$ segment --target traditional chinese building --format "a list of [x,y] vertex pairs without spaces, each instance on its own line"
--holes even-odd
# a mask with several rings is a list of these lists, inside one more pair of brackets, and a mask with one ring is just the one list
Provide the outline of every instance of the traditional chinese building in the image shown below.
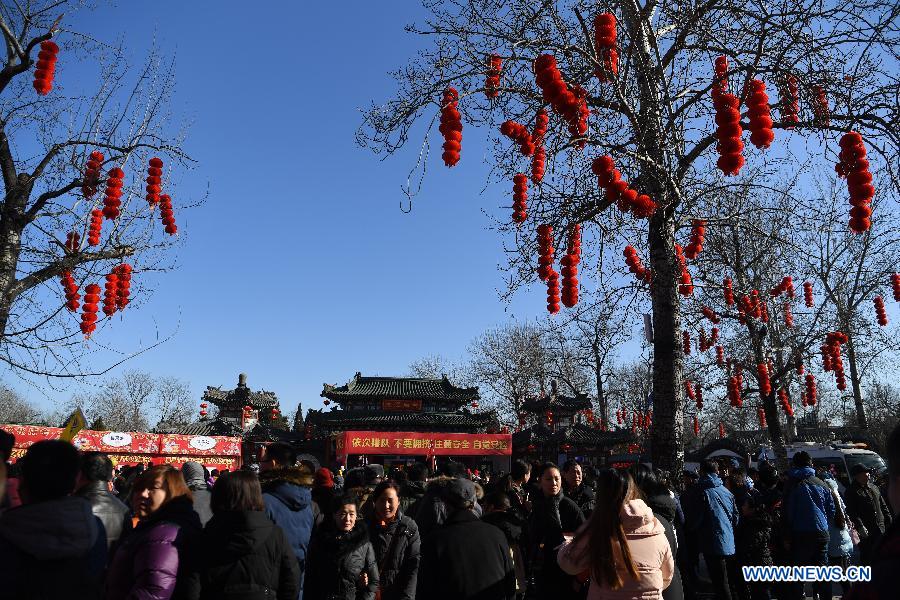
[[495,411],[478,411],[480,397],[477,387],[466,388],[454,386],[444,375],[440,378],[365,377],[358,371],[351,380],[342,386],[325,384],[321,396],[327,409],[308,411],[305,424],[305,433],[329,459],[346,464],[356,456],[356,462],[374,461],[388,463],[448,456],[477,466],[479,460],[496,455],[508,456],[511,450],[508,433],[502,433]]
[[[556,382],[552,380],[550,393],[527,399],[522,406],[523,413],[520,419],[520,428],[512,437],[514,455],[527,459],[561,461],[568,457],[577,457],[598,464],[619,453],[626,453],[635,440],[630,431],[621,429],[610,431],[605,429],[599,419],[594,419],[591,400],[585,393],[568,396],[559,393]],[[525,426],[529,421],[535,423],[530,426]]]

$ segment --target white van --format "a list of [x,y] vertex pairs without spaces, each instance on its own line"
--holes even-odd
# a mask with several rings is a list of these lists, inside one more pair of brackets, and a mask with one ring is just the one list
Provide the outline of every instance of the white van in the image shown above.
[[[785,446],[790,460],[798,451],[805,451],[810,454],[816,469],[822,467],[833,471],[838,482],[841,492],[851,481],[850,471],[856,464],[862,464],[877,474],[881,474],[887,468],[882,458],[876,453],[868,449],[867,445],[862,443],[849,443],[835,442],[828,444],[823,444],[811,442],[800,442]],[[759,459],[775,460],[774,452],[766,446],[759,454]]]

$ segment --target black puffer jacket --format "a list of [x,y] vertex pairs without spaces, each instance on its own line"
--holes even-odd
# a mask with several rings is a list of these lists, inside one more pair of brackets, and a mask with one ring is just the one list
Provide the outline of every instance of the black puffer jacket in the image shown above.
[[400,511],[411,518],[415,518],[415,510],[418,508],[417,503],[425,494],[426,490],[426,482],[422,481],[409,481],[401,487],[400,500]]
[[381,592],[381,600],[414,600],[416,591],[417,574],[420,560],[420,538],[418,528],[414,520],[400,514],[397,519],[383,527],[373,520],[369,522],[369,538],[374,551],[379,573],[379,585]]
[[[685,596],[683,586],[680,570],[676,561],[673,572],[673,576],[669,586],[664,589],[662,595],[663,600],[684,600]],[[663,526],[665,530],[665,534],[670,546],[673,557],[677,555],[679,543],[675,528],[671,522],[661,514],[652,509],[657,519]]]
[[593,489],[584,483],[582,483],[575,488],[570,488],[564,485],[564,491],[567,497],[574,501],[579,507],[586,518],[589,517],[594,508],[595,502],[595,493]]
[[202,533],[197,559],[198,565],[189,578],[186,597],[192,600],[260,600],[264,599],[295,600],[299,594],[299,568],[294,554],[282,530],[277,526],[261,511],[222,512],[213,516]]
[[[329,522],[313,537],[308,556],[306,567],[306,580],[304,592],[304,600],[373,600],[379,583],[379,577],[373,549],[368,537],[367,529],[362,521],[357,521],[356,527],[349,532],[338,532]],[[366,573],[368,577],[368,585],[363,587],[360,580],[361,573]]]
[[761,510],[754,515],[741,517],[739,524],[735,531],[736,555],[740,565],[750,565],[769,566],[774,564],[770,549],[772,533],[772,521],[769,515]]
[[880,535],[890,525],[891,519],[890,509],[876,486],[870,483],[864,486],[854,480],[845,490],[845,502],[848,514],[854,523],[861,537]]
[[74,495],[84,498],[90,503],[93,514],[102,522],[106,533],[107,547],[111,547],[121,536],[123,532],[131,528],[129,513],[129,508],[109,491],[107,482],[103,481],[89,483],[78,490]]
[[561,570],[557,561],[557,548],[564,540],[563,533],[575,533],[585,521],[583,513],[575,502],[560,492],[557,496],[549,498],[542,494],[535,497],[529,527],[529,538],[531,546],[531,563],[536,579],[539,596],[543,598],[568,598],[576,596],[572,591],[572,578]]

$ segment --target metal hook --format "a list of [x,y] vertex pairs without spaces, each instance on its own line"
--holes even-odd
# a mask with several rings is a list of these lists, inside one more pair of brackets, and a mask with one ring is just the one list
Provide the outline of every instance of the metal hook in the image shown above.
[[408,210],[404,210],[403,205],[401,200],[400,204],[400,210],[405,214],[407,214],[411,212],[412,208],[412,200],[409,200],[409,208]]

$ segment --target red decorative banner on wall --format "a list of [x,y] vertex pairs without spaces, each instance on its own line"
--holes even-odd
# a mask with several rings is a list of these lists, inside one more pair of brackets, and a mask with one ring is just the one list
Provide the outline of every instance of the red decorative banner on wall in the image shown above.
[[386,411],[409,411],[418,412],[422,410],[422,400],[398,400],[382,400],[382,409]]
[[470,456],[511,455],[512,446],[511,434],[472,434],[413,432],[349,431],[336,435],[336,454],[340,457],[351,455],[404,455],[437,456]]

